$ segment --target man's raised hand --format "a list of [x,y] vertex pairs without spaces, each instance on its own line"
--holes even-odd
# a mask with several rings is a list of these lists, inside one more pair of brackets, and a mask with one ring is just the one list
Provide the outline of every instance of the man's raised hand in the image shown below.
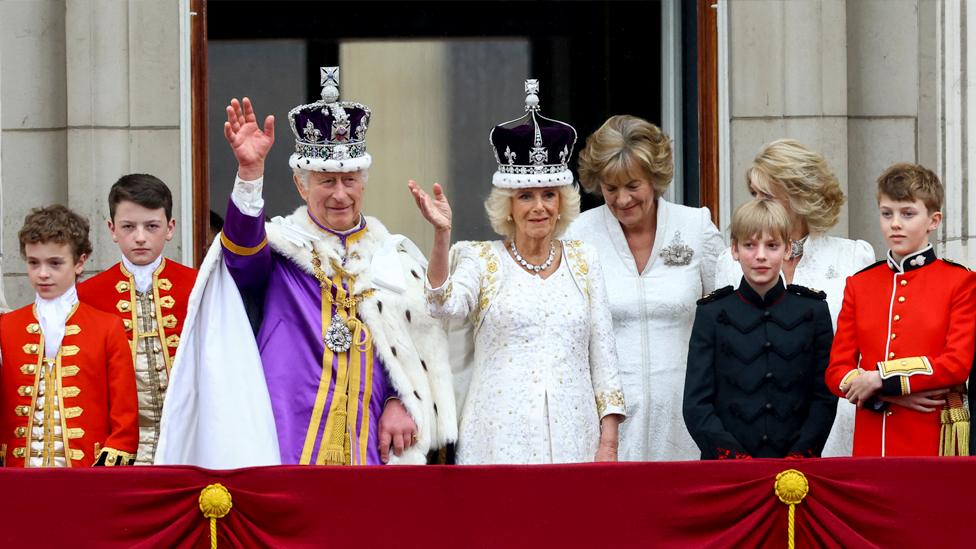
[[263,176],[265,160],[274,141],[274,116],[270,115],[265,118],[263,130],[258,126],[256,117],[249,98],[245,97],[241,103],[235,97],[226,108],[227,120],[224,125],[224,134],[239,165],[238,174],[241,179],[248,180],[254,180]]

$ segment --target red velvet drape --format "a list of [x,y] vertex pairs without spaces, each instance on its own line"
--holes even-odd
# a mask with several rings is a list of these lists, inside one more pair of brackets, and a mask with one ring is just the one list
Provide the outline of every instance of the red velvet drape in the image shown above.
[[198,508],[199,492],[216,481],[230,489],[234,507],[219,525],[219,547],[501,547],[596,546],[619,547],[786,547],[787,507],[774,496],[775,474],[792,467],[803,472],[809,481],[810,493],[796,509],[796,547],[930,547],[967,545],[976,517],[970,501],[976,487],[976,458],[891,458],[877,459],[768,460],[515,467],[386,467],[360,468],[278,467],[215,472],[191,467],[110,468],[77,470],[0,470],[0,546],[141,547],[209,547],[209,524]]

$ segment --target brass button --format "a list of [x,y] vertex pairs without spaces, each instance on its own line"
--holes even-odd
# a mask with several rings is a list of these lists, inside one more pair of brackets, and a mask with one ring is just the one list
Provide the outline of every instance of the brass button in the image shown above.
[[898,302],[901,303],[905,302],[905,298],[904,296],[900,296],[898,299]]
[[896,334],[894,333],[892,333],[890,337],[892,340],[896,339]]
[[17,448],[14,448],[13,453],[14,457],[19,458],[24,458],[25,454],[25,448],[21,447]]
[[891,359],[895,358],[895,354],[894,352],[890,352],[889,355],[889,359]]
[[896,314],[893,318],[894,321],[899,321],[901,317],[899,316],[901,315]]
[[885,412],[886,417],[887,416],[891,416],[893,413],[893,411],[889,410]]
[[900,281],[900,285],[902,286],[906,286],[908,284],[907,280],[904,280],[904,279]]
[[27,437],[26,436],[27,432],[26,427],[22,426],[15,428],[15,436],[19,438]]

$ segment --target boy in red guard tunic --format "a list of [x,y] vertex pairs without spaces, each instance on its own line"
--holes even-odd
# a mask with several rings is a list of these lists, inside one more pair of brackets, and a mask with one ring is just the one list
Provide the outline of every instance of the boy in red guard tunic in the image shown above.
[[853,446],[853,456],[912,456],[967,455],[969,417],[962,400],[974,355],[974,328],[976,324],[976,275],[961,265],[938,259],[927,237],[941,223],[944,188],[934,173],[922,166],[904,163],[889,167],[877,180],[881,230],[890,249],[885,259],[848,278],[826,378],[829,389],[857,405]]
[[88,222],[63,205],[32,210],[19,233],[20,251],[26,261],[29,279],[36,292],[35,303],[0,316],[0,456],[7,467],[75,467],[132,464],[138,443],[138,423],[135,384],[130,352],[120,320],[78,301],[75,283],[91,250]]
[[108,227],[122,254],[122,260],[98,275],[80,284],[77,290],[82,301],[121,318],[131,345],[131,357],[135,370],[139,412],[139,445],[136,463],[140,465],[152,464],[159,435],[159,424],[170,371],[179,343],[189,298],[196,276],[195,270],[165,258],[162,254],[165,243],[173,238],[176,222],[172,215],[172,195],[167,186],[156,177],[146,174],[130,174],[122,177],[111,187],[108,200],[110,217]]

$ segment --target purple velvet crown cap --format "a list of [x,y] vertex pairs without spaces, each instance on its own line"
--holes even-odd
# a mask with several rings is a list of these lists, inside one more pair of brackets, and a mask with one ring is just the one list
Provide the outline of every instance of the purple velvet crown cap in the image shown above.
[[574,179],[568,165],[577,137],[576,130],[568,124],[542,116],[539,112],[538,80],[531,79],[525,81],[526,105],[526,114],[518,119],[495,126],[489,137],[499,166],[492,179],[493,185],[504,188],[523,188],[556,186],[573,184]]
[[365,140],[371,113],[368,107],[360,103],[339,101],[339,67],[322,67],[320,71],[322,90],[322,99],[313,103],[297,106],[288,113],[289,122],[296,141],[296,149],[289,159],[289,165],[293,168],[326,172],[349,172],[367,169],[371,164],[371,156],[367,153]]

